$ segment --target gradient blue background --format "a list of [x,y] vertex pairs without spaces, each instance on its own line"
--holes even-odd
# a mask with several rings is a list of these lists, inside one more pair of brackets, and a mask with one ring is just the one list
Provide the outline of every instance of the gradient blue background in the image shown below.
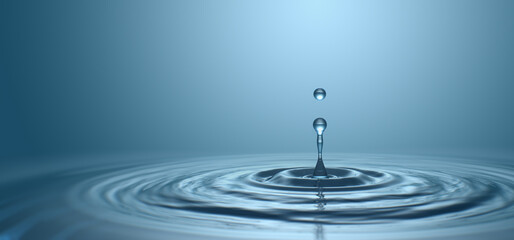
[[[324,117],[328,123],[325,139],[325,153],[342,152],[428,153],[433,152],[514,152],[514,0],[425,0],[295,1],[267,0],[251,1],[147,0],[77,1],[73,0],[15,1],[0,0],[0,156],[6,161],[20,157],[95,154],[127,154],[160,152],[197,155],[290,152],[316,152],[315,134],[311,124],[316,117]],[[323,102],[315,102],[311,92],[318,87],[326,88],[328,95]]]

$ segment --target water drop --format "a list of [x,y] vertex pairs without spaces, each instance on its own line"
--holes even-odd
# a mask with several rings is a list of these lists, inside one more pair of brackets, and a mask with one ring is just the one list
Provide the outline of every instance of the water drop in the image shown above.
[[326,91],[322,88],[317,88],[314,92],[313,94],[315,98],[316,99],[320,101],[324,99],[326,96]]
[[318,135],[322,135],[325,130],[327,126],[327,122],[322,118],[318,118],[314,120],[313,125],[314,128]]
[[317,134],[318,161],[314,170],[313,177],[320,178],[326,178],[328,175],[322,159],[323,139],[323,133],[325,130],[327,126],[327,122],[322,118],[316,118],[313,123],[313,127],[315,130]]

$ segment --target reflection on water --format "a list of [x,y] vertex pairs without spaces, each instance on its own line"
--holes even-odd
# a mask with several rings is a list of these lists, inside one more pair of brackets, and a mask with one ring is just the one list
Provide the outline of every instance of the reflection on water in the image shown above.
[[311,239],[314,231],[314,239],[394,239],[400,236],[406,239],[434,239],[462,237],[466,239],[507,239],[514,231],[514,168],[511,163],[487,160],[380,155],[333,155],[328,157],[332,168],[328,169],[328,178],[320,179],[309,178],[314,169],[302,166],[312,166],[312,155],[250,155],[246,156],[201,158],[169,161],[163,160],[151,163],[75,169],[57,173],[53,172],[2,186],[2,197],[0,201],[0,239],[169,239],[171,235],[175,239],[271,239]]
[[[316,196],[318,197],[316,200],[316,201],[317,210],[320,212],[324,210],[325,208],[326,203],[325,198],[323,191],[322,183],[321,179],[318,179],[316,184],[318,189]],[[325,238],[324,239],[323,225],[321,224],[316,224],[315,235],[315,240],[324,240]]]
[[324,240],[325,238],[324,239],[323,225],[321,224],[316,224],[315,235],[315,240]]

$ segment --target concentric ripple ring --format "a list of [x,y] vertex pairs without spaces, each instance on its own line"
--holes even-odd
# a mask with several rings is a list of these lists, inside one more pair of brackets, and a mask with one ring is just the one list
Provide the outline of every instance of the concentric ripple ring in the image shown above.
[[82,182],[70,191],[70,200],[73,206],[86,213],[113,221],[138,227],[193,234],[201,233],[220,237],[251,233],[254,239],[268,239],[270,231],[284,239],[293,239],[313,230],[309,226],[325,227],[327,234],[352,234],[381,236],[387,238],[399,232],[409,232],[417,234],[428,231],[433,236],[446,236],[477,231],[495,231],[511,227],[514,214],[514,185],[513,166],[506,164],[494,164],[481,160],[433,157],[380,155],[328,155],[325,161],[329,177],[325,179],[310,178],[314,161],[311,155],[255,155],[190,159],[142,165],[104,174]]

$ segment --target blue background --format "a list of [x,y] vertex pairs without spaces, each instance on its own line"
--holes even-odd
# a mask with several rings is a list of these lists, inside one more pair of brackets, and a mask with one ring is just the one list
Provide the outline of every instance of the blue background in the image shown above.
[[[176,153],[197,155],[290,152],[316,152],[312,120],[322,116],[328,121],[324,152],[440,153],[445,152],[512,152],[514,148],[514,0],[479,0],[299,1],[266,0],[252,1],[147,0],[79,1],[72,0],[14,1],[0,0],[0,156],[5,160],[21,157],[89,154]],[[326,89],[328,98],[318,103],[311,94],[318,86]]]

